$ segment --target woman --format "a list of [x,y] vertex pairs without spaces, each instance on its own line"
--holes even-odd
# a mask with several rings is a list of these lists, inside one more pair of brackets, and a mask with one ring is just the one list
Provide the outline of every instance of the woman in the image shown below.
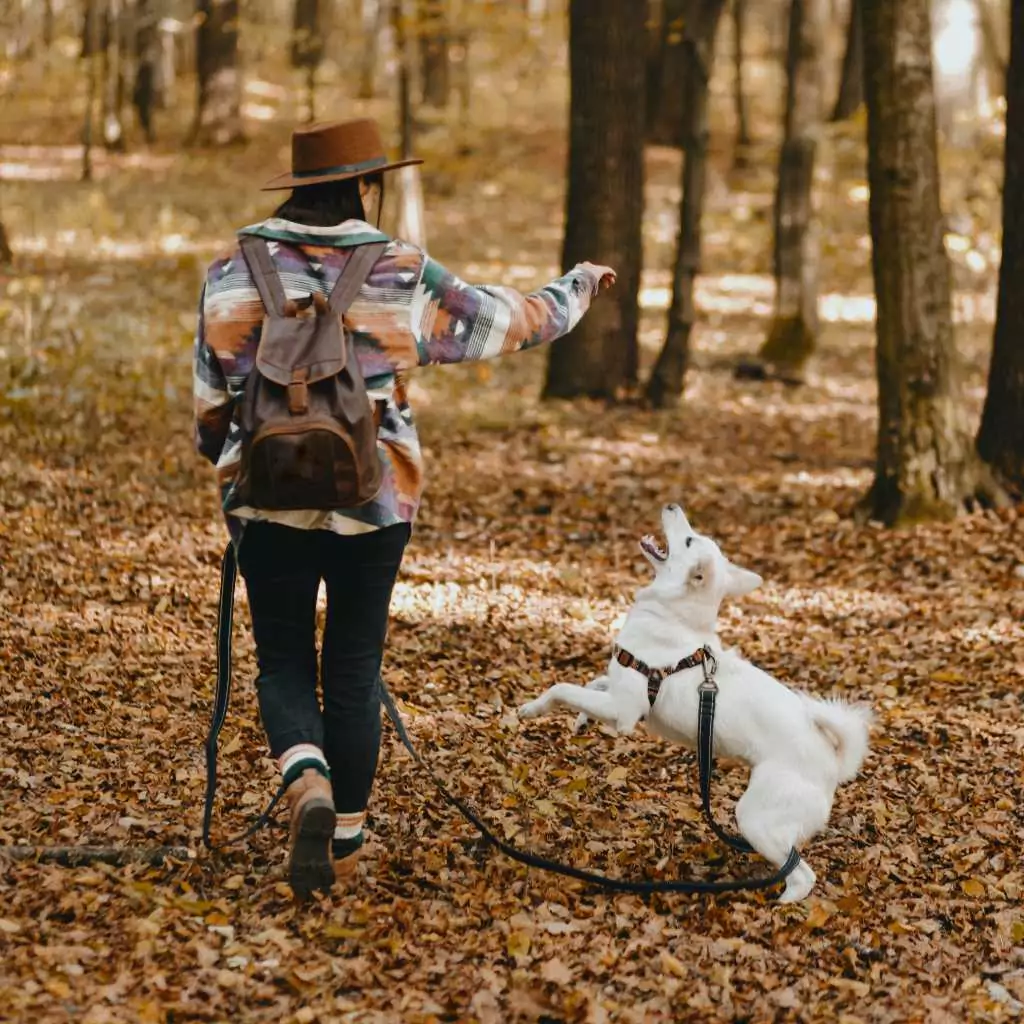
[[[552,341],[573,329],[600,288],[615,282],[612,269],[584,263],[527,297],[505,287],[477,288],[463,283],[413,245],[389,240],[367,221],[382,203],[383,172],[420,161],[388,162],[376,123],[362,120],[313,126],[293,133],[292,170],[269,181],[264,190],[291,189],[291,195],[270,219],[239,232],[268,240],[273,263],[290,298],[329,293],[355,245],[383,241],[388,243],[344,317],[371,400],[382,403],[377,438],[384,480],[375,500],[352,510],[267,512],[244,506],[237,493],[241,433],[233,413],[256,356],[265,312],[239,246],[210,266],[201,298],[194,366],[196,448],[216,466],[224,509],[248,593],[259,671],[256,684],[262,722],[282,775],[291,812],[290,881],[297,895],[305,896],[353,870],[363,839],[363,822],[377,764],[381,729],[378,683],[392,590],[422,491],[422,459],[400,372],[424,365],[486,358]],[[323,708],[317,697],[316,602],[321,579],[326,583],[328,605],[320,668]],[[323,828],[325,805],[329,803],[333,830]]]

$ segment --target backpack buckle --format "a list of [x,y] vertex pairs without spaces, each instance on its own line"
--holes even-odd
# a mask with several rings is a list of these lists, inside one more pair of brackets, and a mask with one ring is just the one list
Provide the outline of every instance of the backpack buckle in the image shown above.
[[301,415],[308,412],[308,389],[306,380],[294,380],[287,385],[288,408],[291,415]]

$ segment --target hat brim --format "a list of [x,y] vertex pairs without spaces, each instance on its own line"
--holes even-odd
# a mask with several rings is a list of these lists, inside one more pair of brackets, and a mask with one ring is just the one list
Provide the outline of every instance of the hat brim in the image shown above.
[[326,173],[322,175],[311,176],[305,175],[298,177],[291,172],[286,172],[271,179],[261,187],[261,191],[270,191],[292,189],[304,186],[351,179],[398,169],[409,166],[419,165],[423,163],[423,159],[411,158],[375,167],[371,170],[340,173]]

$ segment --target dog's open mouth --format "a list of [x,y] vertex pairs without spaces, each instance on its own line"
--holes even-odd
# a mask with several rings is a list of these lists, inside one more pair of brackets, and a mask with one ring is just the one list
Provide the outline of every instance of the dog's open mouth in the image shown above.
[[647,556],[659,563],[664,562],[668,559],[669,553],[667,549],[663,547],[653,535],[645,535],[640,542],[641,548]]

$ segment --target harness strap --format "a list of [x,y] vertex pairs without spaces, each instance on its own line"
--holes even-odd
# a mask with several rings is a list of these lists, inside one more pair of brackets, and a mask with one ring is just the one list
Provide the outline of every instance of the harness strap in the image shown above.
[[682,659],[673,666],[658,668],[651,667],[622,647],[615,645],[613,655],[616,661],[622,666],[636,671],[647,679],[647,690],[650,707],[654,707],[661,685],[665,678],[698,665],[704,665],[708,659],[714,664],[714,656],[706,645],[692,654]]

